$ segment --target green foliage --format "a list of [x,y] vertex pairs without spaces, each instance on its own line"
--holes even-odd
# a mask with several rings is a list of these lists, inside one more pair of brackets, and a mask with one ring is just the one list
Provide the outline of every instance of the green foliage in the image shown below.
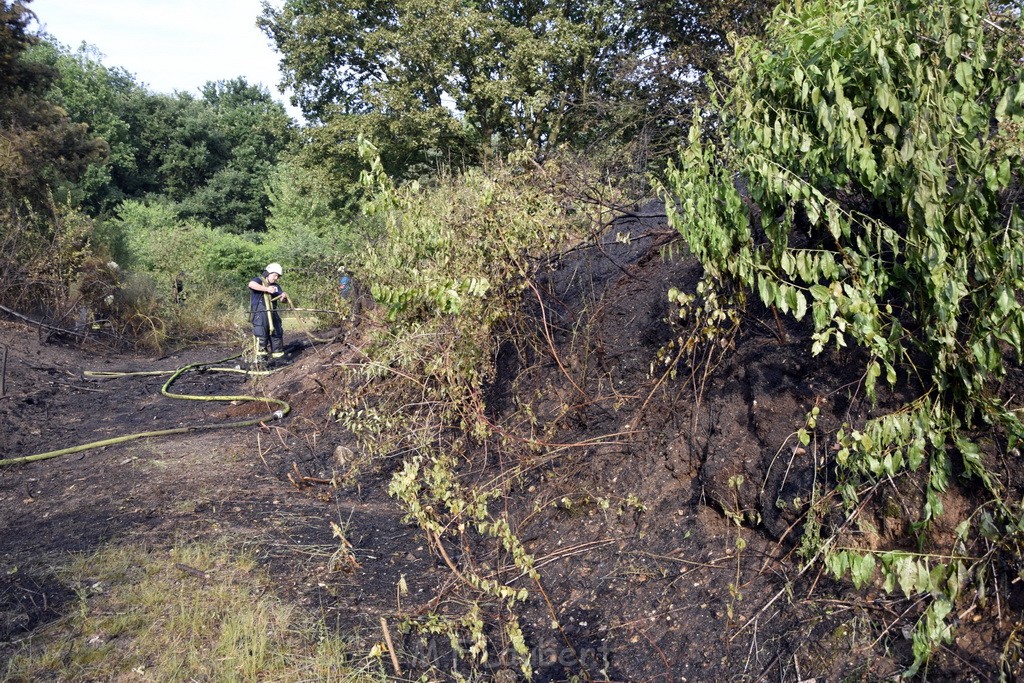
[[[921,349],[931,361],[930,378],[936,388],[979,397],[986,383],[1002,374],[1001,341],[1020,353],[1023,316],[1011,295],[1022,283],[1021,216],[1007,194],[1022,152],[1019,71],[1004,55],[1002,41],[984,22],[980,5],[959,13],[944,5],[931,9],[875,3],[834,12],[815,2],[796,16],[779,13],[771,43],[741,42],[737,49],[736,84],[722,108],[722,124],[731,137],[718,155],[701,141],[696,127],[680,167],[669,179],[683,201],[675,220],[703,261],[757,290],[763,301],[801,318],[810,311],[816,328],[816,352],[831,342],[842,348],[848,336],[872,352],[865,379],[869,392],[883,371],[891,384],[896,366]],[[760,227],[728,175],[739,171],[760,211]],[[688,191],[708,171],[715,174],[710,194]],[[790,236],[800,231],[808,237],[793,245]],[[766,241],[755,241],[755,226],[764,231]],[[953,48],[967,40],[969,53]],[[713,162],[724,156],[729,166]]]
[[0,1],[0,110],[3,114],[0,124],[0,204],[5,210],[22,209],[29,205],[39,210],[50,202],[51,193],[81,176],[89,165],[104,158],[107,146],[89,134],[86,126],[77,124],[69,119],[66,112],[45,99],[45,94],[57,78],[57,72],[51,67],[32,58],[30,50],[39,40],[27,31],[30,14],[23,4]]
[[35,310],[56,313],[67,296],[68,288],[79,267],[92,253],[91,237],[94,228],[93,223],[54,196],[62,196],[90,165],[105,156],[105,144],[89,135],[85,127],[70,120],[65,111],[45,99],[45,94],[57,77],[56,70],[32,57],[32,50],[39,40],[27,30],[31,15],[22,3],[0,2],[0,172],[0,298],[9,305],[26,305]]
[[875,553],[852,550],[841,550],[825,554],[825,566],[836,579],[842,579],[848,572],[856,589],[870,585],[877,568],[881,571],[884,589],[891,594],[898,590],[908,599],[922,595],[934,596],[919,618],[912,637],[914,662],[904,673],[905,677],[913,676],[928,659],[933,648],[940,643],[951,643],[953,638],[953,626],[946,621],[961,590],[970,577],[966,558],[961,557],[942,562],[938,558],[898,551]]
[[161,320],[169,335],[191,335],[223,330],[225,320],[233,320],[237,326],[243,323],[242,307],[248,303],[244,285],[273,258],[266,248],[249,237],[228,233],[181,218],[173,208],[163,203],[146,204],[130,200],[118,206],[116,217],[107,220],[101,232],[118,247],[115,258],[130,272],[134,300],[149,299],[148,316]]
[[142,92],[142,86],[136,83],[133,76],[123,69],[105,67],[101,62],[101,55],[93,48],[84,44],[75,51],[47,42],[40,42],[32,51],[33,59],[51,66],[56,70],[57,77],[47,97],[63,108],[73,121],[87,124],[91,133],[105,141],[110,150],[105,163],[90,165],[76,184],[70,188],[72,201],[94,215],[108,211],[127,196],[127,189],[114,180],[132,177],[137,171],[132,128],[124,118],[124,113],[130,99]]
[[384,175],[378,158],[372,159],[372,170],[363,175],[364,184],[375,185],[380,189],[369,209],[383,221],[381,243],[367,253],[363,264],[376,300],[388,308],[391,318],[410,324],[430,320],[445,314],[454,314],[453,319],[471,319],[486,330],[511,312],[508,297],[525,289],[529,267],[526,254],[545,253],[566,236],[551,227],[563,221],[564,210],[540,189],[505,171],[499,179],[474,169],[434,190],[422,189],[417,182],[396,191]]
[[182,214],[234,232],[263,231],[269,202],[265,188],[278,157],[290,144],[293,133],[290,121],[280,104],[273,102],[266,90],[247,84],[243,79],[207,84],[202,100],[183,93],[164,95],[138,94],[130,100],[124,117],[135,132],[133,143],[138,174],[125,190],[129,197],[156,196],[177,203]]
[[119,207],[114,230],[124,235],[127,251],[124,255],[125,264],[133,268],[163,276],[170,280],[182,271],[188,278],[211,282],[224,287],[236,287],[261,271],[269,256],[267,250],[249,238],[227,233],[182,219],[174,209],[162,203],[146,204],[128,200]]
[[643,173],[649,161],[670,151],[678,135],[675,122],[705,96],[700,75],[717,71],[728,32],[752,33],[771,5],[764,2],[690,2],[682,12],[677,3],[661,1],[533,2],[445,0],[384,2],[353,0],[329,4],[290,0],[278,8],[266,4],[259,24],[281,51],[284,82],[291,86],[326,154],[351,170],[358,160],[355,140],[360,133],[376,142],[389,175],[408,177],[441,164],[458,165],[529,146],[548,153],[565,142],[593,152],[596,145],[616,163],[632,162]]
[[249,84],[242,78],[206,83],[200,99],[184,92],[168,95],[151,93],[123,68],[103,66],[101,54],[84,43],[75,53],[62,45],[41,43],[32,50],[34,62],[52,68],[57,76],[46,94],[49,100],[63,108],[74,122],[86,125],[109,145],[108,163],[89,167],[79,182],[70,188],[72,199],[94,214],[110,212],[124,199],[158,198],[175,203],[182,214],[237,233],[264,230],[269,201],[265,188],[280,155],[295,141],[294,125],[281,104],[274,102],[266,88]]
[[265,88],[248,84],[242,77],[231,80],[207,83],[202,90],[204,104],[213,111],[215,127],[223,137],[228,152],[223,164],[216,169],[203,187],[182,203],[184,213],[204,220],[214,226],[223,226],[236,232],[265,230],[269,201],[267,186],[281,155],[292,145],[295,136],[292,123],[282,105],[273,101]]
[[366,211],[379,223],[379,237],[367,248],[353,274],[372,291],[374,299],[386,309],[394,346],[403,366],[426,381],[432,394],[444,403],[447,420],[483,435],[481,385],[492,377],[493,336],[499,325],[518,312],[520,295],[528,286],[534,259],[570,237],[574,231],[562,205],[539,184],[509,168],[496,168],[491,174],[477,169],[445,180],[430,190],[415,183],[397,189],[385,174],[371,144],[364,143],[372,166],[362,181],[376,192]]
[[[947,449],[959,454],[963,468],[999,500],[1001,485],[968,433],[975,428],[997,429],[1013,445],[1024,432],[1012,409],[995,394],[1008,352],[1021,359],[1024,311],[1018,300],[1024,284],[1024,221],[1018,204],[1021,188],[1020,163],[1024,148],[1024,84],[1019,60],[1011,55],[1022,39],[1020,16],[1005,16],[975,0],[924,3],[913,0],[820,0],[777,9],[764,38],[737,41],[731,89],[717,107],[717,119],[695,118],[688,145],[668,178],[671,219],[705,266],[708,283],[736,283],[757,293],[763,303],[800,319],[809,315],[814,327],[813,353],[854,343],[868,351],[862,386],[874,397],[879,379],[919,394],[907,407],[839,433],[838,465],[850,476],[889,477],[927,465],[927,501],[922,524],[941,513],[941,494],[950,483]],[[937,600],[922,623],[941,618]],[[722,138],[717,146],[705,141],[705,128]],[[852,483],[843,489],[848,503],[857,502]],[[927,652],[915,644],[915,670]],[[925,624],[922,638],[945,633]]]
[[[552,147],[582,130],[581,118],[593,96],[616,80],[612,60],[636,47],[625,42],[624,24],[633,13],[633,4],[607,0],[595,3],[474,3],[457,0],[401,0],[387,4],[352,0],[328,5],[290,0],[279,10],[266,5],[260,24],[282,53],[285,81],[294,89],[308,119],[325,123],[337,116],[360,115],[359,130],[379,141],[401,139],[408,151],[438,152],[459,162],[461,157],[530,141],[535,147]],[[419,155],[418,162],[430,160],[428,155]]]
[[[430,189],[414,183],[399,188],[386,176],[372,146],[363,143],[371,167],[362,178],[373,197],[366,209],[380,230],[352,274],[368,287],[390,322],[367,350],[367,362],[359,371],[359,386],[336,407],[336,414],[371,453],[405,453],[404,462],[388,487],[409,515],[438,544],[453,536],[463,547],[494,554],[512,575],[537,578],[532,561],[499,502],[516,482],[515,467],[491,481],[476,481],[467,464],[471,451],[484,444],[509,454],[524,446],[509,440],[488,421],[484,389],[494,379],[496,347],[514,331],[527,327],[521,303],[540,258],[572,238],[577,229],[564,204],[548,185],[514,167],[496,167],[442,178]],[[522,656],[526,650],[514,608],[527,597],[526,589],[481,568],[480,560],[451,565],[463,587],[473,595],[501,606],[505,631]],[[450,632],[454,622],[474,643],[466,655],[476,662],[486,662],[488,649],[480,618],[470,613],[454,620],[423,620],[416,628]],[[530,660],[523,656],[524,673]]]
[[271,201],[267,232],[262,241],[265,250],[274,259],[288,264],[291,281],[297,275],[300,282],[299,288],[289,285],[289,296],[297,295],[305,307],[328,310],[337,308],[338,266],[361,260],[367,241],[373,238],[373,225],[353,214],[344,198],[346,192],[326,168],[307,165],[308,158],[301,156],[278,164],[271,176],[268,192]]

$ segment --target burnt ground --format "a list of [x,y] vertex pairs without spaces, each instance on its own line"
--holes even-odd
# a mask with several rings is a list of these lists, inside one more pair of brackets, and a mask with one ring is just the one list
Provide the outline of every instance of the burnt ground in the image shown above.
[[[693,289],[699,266],[679,255],[661,216],[649,212],[624,221],[600,245],[566,255],[543,276],[544,310],[528,297],[523,305],[551,326],[555,361],[505,346],[497,356],[497,380],[487,389],[492,421],[512,420],[528,402],[547,446],[524,463],[514,492],[503,503],[515,530],[535,559],[543,589],[505,575],[508,584],[532,590],[522,618],[537,680],[696,681],[894,681],[911,661],[909,631],[924,603],[834,581],[797,553],[805,503],[815,486],[827,488],[831,447],[824,437],[843,422],[855,423],[878,409],[861,397],[855,357],[810,357],[804,328],[752,309],[732,342],[713,357],[711,374],[702,363],[660,363],[658,354],[677,334],[665,294],[670,286]],[[357,631],[367,649],[380,639],[380,617],[394,624],[437,607],[457,582],[446,562],[472,561],[467,548],[450,547],[444,559],[386,493],[402,455],[368,461],[330,412],[345,390],[345,369],[360,362],[364,334],[357,329],[328,342],[291,335],[289,365],[267,378],[228,373],[189,373],[174,391],[208,395],[269,395],[286,399],[294,408],[287,418],[246,428],[202,431],[131,442],[0,470],[0,651],[10,651],[29,631],[60,616],[75,595],[52,571],[71,552],[91,552],[112,541],[158,548],[197,538],[228,536],[260,552],[284,596],[344,632]],[[6,393],[0,400],[0,454],[8,459],[130,433],[235,420],[261,412],[257,405],[174,400],[159,395],[165,376],[93,378],[85,370],[152,371],[227,357],[232,349],[205,344],[155,359],[43,336],[35,327],[11,320],[0,323],[0,352],[7,346]],[[1008,658],[1008,681],[1020,665],[1009,636],[1021,622],[1022,591],[1009,567],[1001,599],[958,603],[957,638],[936,653],[924,679],[935,681],[1000,681],[1000,661]],[[915,547],[908,530],[920,509],[911,483],[878,493],[876,524],[852,534],[859,547]],[[448,680],[471,675],[443,640],[406,635],[396,645],[408,679]],[[820,407],[820,442],[801,448],[792,437],[813,405]],[[511,680],[497,635],[494,655],[474,673],[481,680]],[[947,511],[975,502],[967,483],[950,488]],[[330,522],[341,525],[358,566],[345,561]],[[481,481],[509,464],[491,456],[478,464]],[[1022,488],[1017,466],[1004,465],[1007,488]],[[410,592],[398,602],[395,588],[404,577]],[[932,532],[938,542],[951,531],[938,523]]]

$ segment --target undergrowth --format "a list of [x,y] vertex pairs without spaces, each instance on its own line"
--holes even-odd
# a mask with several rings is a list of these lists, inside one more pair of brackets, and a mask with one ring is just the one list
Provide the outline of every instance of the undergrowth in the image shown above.
[[[547,344],[542,300],[536,278],[558,251],[578,242],[601,222],[603,209],[578,212],[557,180],[558,164],[552,160],[539,172],[524,155],[525,166],[512,163],[441,178],[433,187],[395,186],[384,174],[371,146],[363,144],[371,168],[362,178],[374,198],[367,211],[380,222],[381,238],[367,253],[355,276],[369,285],[388,322],[370,345],[349,384],[359,387],[334,408],[336,416],[370,453],[402,457],[388,489],[427,537],[434,553],[448,565],[466,598],[441,600],[428,615],[406,615],[403,629],[416,633],[449,635],[453,648],[475,667],[497,658],[510,664],[515,661],[525,676],[532,675],[530,654],[518,616],[520,606],[533,593],[545,598],[541,581],[502,501],[519,485],[523,466],[544,447],[530,432],[518,437],[516,430],[497,423],[485,396],[489,385],[496,380],[495,358],[502,344],[509,344],[521,358]],[[500,473],[488,479],[479,465],[479,456],[505,462]],[[527,314],[530,301],[539,306],[541,322]]]

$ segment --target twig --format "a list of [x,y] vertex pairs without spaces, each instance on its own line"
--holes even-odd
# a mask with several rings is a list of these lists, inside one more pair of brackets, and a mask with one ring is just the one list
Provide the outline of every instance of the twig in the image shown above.
[[175,563],[175,567],[181,571],[192,575],[204,580],[208,579],[207,573],[191,566],[180,563]]
[[744,631],[749,626],[757,620],[775,601],[789,590],[790,586],[788,584],[781,589],[754,615],[739,629],[728,639],[730,643]]
[[337,485],[336,480],[308,476],[302,473],[295,461],[293,461],[293,471],[295,476],[293,477],[292,473],[288,473],[288,479],[298,490],[302,490],[305,484],[314,484]]
[[[667,681],[671,682],[672,678],[671,679],[672,668],[664,652],[644,630],[640,630],[639,632],[657,652],[665,666],[666,672],[664,676]],[[655,679],[662,677],[656,675]]]
[[109,393],[110,390],[87,387],[59,381],[51,380],[51,383],[54,384],[67,387],[74,390],[79,390],[94,393]]
[[[537,558],[532,568],[535,571],[546,565],[561,559],[585,553],[602,546],[621,540],[616,538],[607,539],[589,542],[580,544],[571,548],[567,548],[561,551],[547,555],[542,558]],[[506,583],[510,584],[530,574],[528,569]]]
[[9,347],[5,344],[4,346],[2,362],[2,370],[0,370],[0,397],[6,396],[6,377],[7,363]]
[[304,477],[300,472],[296,463],[293,460],[293,465],[294,477],[292,471],[287,474],[288,480],[292,483],[295,488],[301,492],[304,488]]
[[539,574],[534,573],[533,578],[540,594],[545,602],[554,624],[557,628],[565,644],[573,656],[585,680],[589,682],[593,680],[589,673],[588,669],[583,665],[575,648],[562,627],[561,622],[555,609],[549,597],[541,584]]
[[396,676],[402,676],[402,671],[397,658],[389,629],[385,618],[380,616],[380,621],[383,633],[388,649]]
[[17,312],[4,306],[0,305],[0,310],[31,324],[53,331],[68,334],[77,337],[84,337],[84,335],[67,329],[47,324],[33,319]]
[[757,683],[762,683],[767,681],[767,676],[769,671],[782,659],[783,653],[779,652],[763,670],[760,676],[756,680]]
[[903,613],[898,616],[890,623],[889,623],[879,636],[872,642],[869,648],[872,649],[883,639],[895,625],[905,618],[907,614],[917,606],[920,602],[920,599],[911,604]]
[[583,389],[577,384],[563,364],[550,334],[550,327],[547,320],[546,309],[540,292],[531,280],[527,277],[526,282],[534,293],[540,307],[540,311],[542,318],[542,330],[551,352],[552,356],[565,377],[580,394],[585,395]]
[[[261,436],[259,432],[256,433],[257,439],[257,448],[258,454],[268,471],[271,469],[266,459],[264,454],[264,450],[262,449]],[[269,452],[269,446],[266,452]]]
[[456,576],[460,581],[468,585],[472,585],[469,582],[456,566],[447,553],[442,544],[439,536],[436,532],[432,532],[431,537],[434,541],[442,557],[449,568]]
[[776,307],[772,305],[771,309],[776,325],[776,330],[779,337],[779,341],[783,344],[788,344],[788,337]]

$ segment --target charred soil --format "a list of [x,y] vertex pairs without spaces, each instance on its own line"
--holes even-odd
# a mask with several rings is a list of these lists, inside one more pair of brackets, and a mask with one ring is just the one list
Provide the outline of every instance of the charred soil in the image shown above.
[[[541,280],[543,298],[524,301],[548,329],[546,363],[503,345],[496,357],[496,380],[486,389],[491,419],[497,424],[529,403],[544,447],[522,470],[515,495],[501,501],[540,573],[539,587],[510,575],[502,580],[531,591],[522,618],[537,680],[694,681],[875,681],[896,679],[911,661],[909,631],[923,603],[836,581],[798,552],[810,499],[830,487],[831,442],[800,445],[793,436],[817,405],[821,439],[843,423],[855,424],[879,410],[860,394],[859,364],[849,355],[810,357],[807,330],[752,306],[738,332],[715,356],[708,373],[663,356],[677,333],[665,292],[671,287],[692,289],[701,273],[697,263],[672,252],[672,234],[655,208],[620,221],[604,240],[553,262]],[[292,337],[287,366],[267,377],[209,372],[187,374],[175,391],[207,395],[265,395],[284,399],[293,406],[289,417],[235,430],[207,430],[137,441],[0,469],[0,638],[9,652],[26,633],[62,615],[74,593],[53,570],[69,552],[91,552],[110,542],[138,543],[157,548],[190,539],[227,535],[258,550],[284,595],[340,630],[360,633],[368,650],[379,638],[381,616],[393,624],[442,605],[458,582],[449,565],[473,561],[472,548],[450,546],[442,553],[386,493],[404,454],[365,459],[354,438],[332,416],[369,331],[351,330],[328,341]],[[155,359],[49,338],[20,321],[0,324],[0,353],[6,348],[5,393],[0,399],[0,454],[13,458],[131,433],[236,420],[266,410],[258,404],[182,401],[160,395],[166,376],[86,377],[84,370],[164,371],[232,355],[232,350],[207,344]],[[1024,601],[1015,567],[1009,567],[1001,598],[958,605],[957,638],[934,654],[927,681],[1000,681],[1000,665],[1014,667],[1011,643]],[[454,657],[450,644],[396,632],[398,656],[409,677],[510,679],[513,664],[503,660],[500,637],[489,663],[471,669]],[[912,481],[880,490],[870,504],[875,526],[851,531],[860,547],[918,547],[910,529],[921,507]],[[977,504],[971,481],[957,481],[948,494],[946,509]],[[510,463],[484,455],[471,465],[480,480],[498,474]],[[1004,463],[1007,490],[1019,492],[1023,476],[1016,463]],[[352,555],[340,559],[331,521],[342,529]],[[936,544],[952,532],[939,523],[930,532]],[[405,580],[409,594],[396,600],[396,585]]]

